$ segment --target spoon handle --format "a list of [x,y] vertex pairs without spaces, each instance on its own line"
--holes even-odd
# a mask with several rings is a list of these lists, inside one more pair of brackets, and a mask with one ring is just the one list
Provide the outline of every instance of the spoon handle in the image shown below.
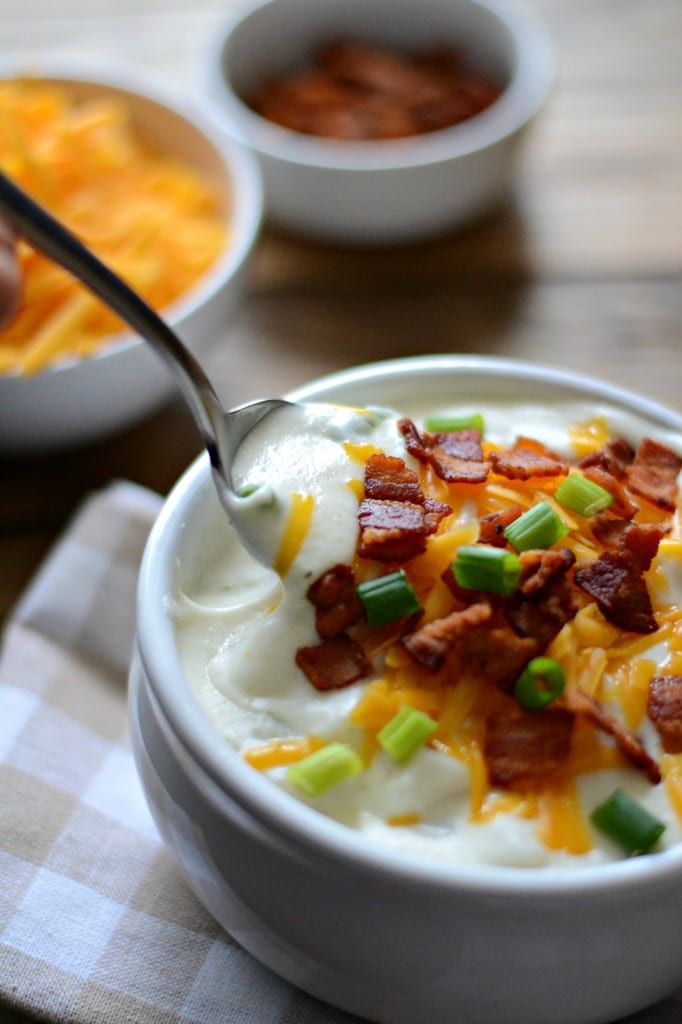
[[174,375],[199,427],[214,470],[224,478],[225,474],[217,440],[222,429],[223,411],[218,397],[200,365],[178,337],[143,299],[61,224],[0,171],[0,209],[18,233],[44,254],[70,272],[112,309],[160,355]]

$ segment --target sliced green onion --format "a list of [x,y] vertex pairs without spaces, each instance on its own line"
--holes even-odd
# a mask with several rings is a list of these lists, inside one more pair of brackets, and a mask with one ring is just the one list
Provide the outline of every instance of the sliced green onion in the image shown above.
[[522,552],[533,549],[545,549],[550,547],[568,533],[569,529],[557,514],[549,503],[543,501],[534,506],[505,528],[504,533],[505,538],[517,551]]
[[529,710],[537,710],[545,707],[562,694],[565,686],[565,676],[562,668],[553,658],[541,656],[531,660],[517,680],[514,686],[514,694],[520,706]]
[[595,827],[620,847],[629,855],[633,856],[650,852],[665,831],[665,826],[622,790],[617,789],[607,800],[594,809],[590,817]]
[[518,587],[520,579],[520,560],[518,555],[505,549],[483,545],[463,545],[458,549],[456,557],[451,566],[454,578],[458,585],[464,588],[505,595],[513,594]]
[[370,626],[380,626],[420,611],[421,607],[416,594],[404,570],[404,568],[384,576],[359,584],[356,588],[356,592],[364,607],[367,621]]
[[238,497],[243,498],[249,497],[255,493],[259,489],[260,485],[258,484],[247,484],[237,489],[236,493]]
[[405,705],[377,734],[377,739],[384,750],[397,762],[403,763],[416,751],[437,728],[437,723],[426,714],[410,706]]
[[424,424],[426,430],[437,433],[442,433],[455,432],[468,429],[476,429],[482,436],[484,432],[484,421],[483,416],[479,413],[473,413],[468,415],[452,416],[433,416],[425,419]]
[[344,744],[338,743],[330,743],[314,752],[288,768],[286,775],[291,783],[309,797],[316,797],[342,782],[361,773],[364,768],[362,760],[356,752]]
[[571,472],[556,490],[554,497],[559,504],[585,517],[590,517],[606,509],[612,505],[615,499],[613,495],[607,490],[578,472]]

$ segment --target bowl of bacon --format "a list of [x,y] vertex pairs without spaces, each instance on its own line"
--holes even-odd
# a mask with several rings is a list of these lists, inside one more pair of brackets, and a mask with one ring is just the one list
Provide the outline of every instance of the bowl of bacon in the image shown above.
[[668,995],[682,980],[679,922],[682,909],[682,532],[679,479],[682,463],[682,415],[619,388],[535,365],[479,357],[433,356],[369,365],[318,380],[288,396],[304,404],[261,426],[235,469],[266,554],[247,555],[214,495],[207,458],[198,459],[173,490],[150,538],[140,576],[137,649],[131,675],[131,724],[140,777],[159,829],[195,891],[218,921],[257,958],[293,983],[336,1006],[384,1024],[411,1024],[416,1020],[517,1024],[584,1024],[615,1020]]
[[[0,167],[141,294],[176,329],[191,350],[200,354],[225,330],[241,296],[245,267],[259,229],[262,201],[259,172],[251,155],[226,137],[197,108],[131,65],[79,66],[69,59],[50,58],[33,64],[10,59],[0,65],[0,105],[9,128],[0,140]],[[22,241],[18,248],[24,292],[15,319],[0,332],[0,451],[19,453],[79,445],[105,437],[151,414],[174,394],[174,379],[155,354],[98,300],[60,267]]]
[[306,0],[257,0],[230,11],[223,28],[213,33],[204,63],[206,89],[217,120],[254,150],[264,175],[267,213],[273,223],[287,231],[338,244],[384,245],[403,244],[450,232],[495,207],[508,194],[516,175],[527,130],[546,100],[553,74],[552,48],[543,25],[527,11],[515,5],[476,0],[358,0],[312,4]]

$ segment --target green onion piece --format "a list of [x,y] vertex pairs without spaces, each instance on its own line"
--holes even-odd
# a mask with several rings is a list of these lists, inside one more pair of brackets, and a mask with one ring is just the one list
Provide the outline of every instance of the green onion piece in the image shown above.
[[397,762],[403,763],[416,751],[437,728],[437,723],[426,714],[410,706],[405,705],[377,734],[377,739],[384,750]]
[[545,549],[550,547],[568,533],[569,529],[557,514],[549,503],[543,501],[532,507],[509,525],[504,531],[505,538],[517,551],[522,552],[533,549]]
[[520,706],[529,710],[535,710],[544,708],[563,693],[565,682],[564,672],[559,664],[552,658],[541,656],[531,660],[517,680],[514,686],[514,694]]
[[556,490],[554,497],[559,504],[585,517],[590,517],[606,509],[612,505],[615,499],[610,492],[578,472],[571,472]]
[[631,856],[647,853],[652,849],[665,831],[665,825],[660,822],[622,790],[617,789],[607,800],[594,809],[590,817],[594,826]]
[[517,590],[520,579],[520,560],[518,555],[505,549],[482,545],[463,545],[458,549],[456,557],[451,567],[455,579],[458,585],[464,588],[505,595],[510,595]]
[[420,611],[421,607],[416,594],[404,570],[404,568],[384,576],[359,584],[356,588],[356,592],[364,607],[367,621],[370,626],[380,626]]
[[434,416],[425,419],[424,424],[426,430],[437,433],[442,433],[455,432],[468,429],[476,429],[482,436],[484,432],[484,421],[483,416],[479,413],[473,413],[468,415],[454,416]]
[[289,767],[286,774],[289,781],[309,797],[316,797],[345,780],[361,773],[364,768],[362,760],[356,752],[346,745],[339,743],[331,743],[316,751]]
[[259,488],[260,484],[247,484],[237,489],[236,493],[238,497],[242,498],[246,498],[254,494]]

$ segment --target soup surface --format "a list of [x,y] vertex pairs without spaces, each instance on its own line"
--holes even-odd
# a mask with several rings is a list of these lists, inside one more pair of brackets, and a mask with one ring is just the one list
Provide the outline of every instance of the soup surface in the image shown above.
[[[256,428],[241,451],[237,474],[246,497],[240,520],[260,561],[252,559],[218,509],[192,558],[181,565],[171,605],[183,667],[194,694],[221,737],[275,784],[377,842],[446,860],[573,869],[673,845],[682,839],[682,538],[678,494],[682,439],[615,408],[573,403],[431,407],[425,401],[397,415],[381,410],[286,409]],[[615,792],[655,827],[642,846],[604,825]]]

